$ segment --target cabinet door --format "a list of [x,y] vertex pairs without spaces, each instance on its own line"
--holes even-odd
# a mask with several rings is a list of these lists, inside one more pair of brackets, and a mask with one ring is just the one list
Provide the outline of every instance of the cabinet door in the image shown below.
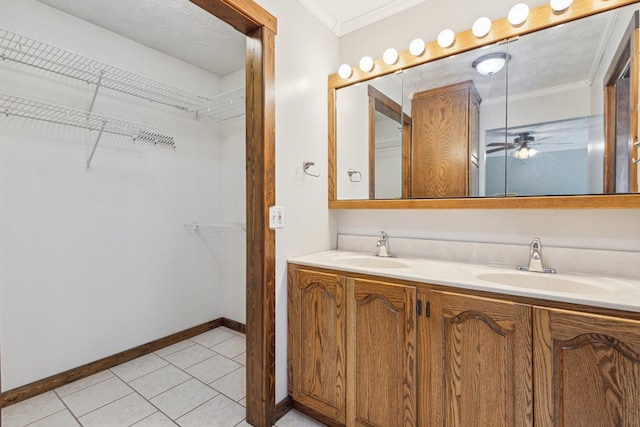
[[532,356],[531,307],[523,304],[444,292],[431,291],[428,298],[430,309],[429,318],[421,317],[420,326],[427,325],[429,346],[422,350],[430,352],[423,362],[428,366],[421,366],[421,381],[424,385],[420,398],[420,425],[443,426],[532,426]]
[[416,291],[415,287],[387,283],[378,281],[348,278],[347,283],[347,317],[349,344],[347,359],[348,372],[347,383],[347,426],[363,426],[400,427],[415,426],[415,354],[416,332],[415,301]]
[[288,304],[289,334],[288,340],[289,392],[294,400],[317,412],[341,423],[345,423],[345,365],[346,361],[345,344],[344,277],[315,271],[289,268]]
[[534,352],[536,415],[536,426],[587,426],[591,427],[630,426],[640,426],[640,321],[560,310],[536,308],[534,312]]

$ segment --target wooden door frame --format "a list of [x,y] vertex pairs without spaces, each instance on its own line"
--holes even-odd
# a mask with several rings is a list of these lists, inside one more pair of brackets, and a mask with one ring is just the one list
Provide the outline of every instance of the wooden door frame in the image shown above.
[[275,204],[275,36],[277,29],[277,19],[251,0],[189,0],[247,36],[246,51],[246,248],[246,324],[247,328],[246,393],[246,421],[256,427],[270,427],[276,422],[275,385],[275,232],[268,227],[268,207]]
[[605,111],[605,135],[603,185],[603,193],[608,194],[616,193],[616,126],[617,122],[616,107],[616,91],[615,84],[618,78],[628,65],[630,72],[629,133],[628,138],[629,160],[628,164],[629,172],[629,193],[638,193],[638,166],[633,160],[635,156],[635,148],[634,143],[638,141],[638,113],[637,109],[638,99],[640,65],[637,50],[640,43],[640,14],[636,11],[633,15],[631,20],[604,77]]

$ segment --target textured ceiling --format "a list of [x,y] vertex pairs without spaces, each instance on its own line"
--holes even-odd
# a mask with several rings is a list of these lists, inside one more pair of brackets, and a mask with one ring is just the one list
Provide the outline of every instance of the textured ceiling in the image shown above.
[[221,77],[244,68],[245,56],[245,36],[223,22],[186,0],[133,0],[38,0],[39,2],[81,19],[213,73]]
[[[245,36],[186,0],[36,0],[44,4],[81,19],[213,73],[221,77],[244,68]],[[337,35],[342,35],[428,0],[298,0]]]

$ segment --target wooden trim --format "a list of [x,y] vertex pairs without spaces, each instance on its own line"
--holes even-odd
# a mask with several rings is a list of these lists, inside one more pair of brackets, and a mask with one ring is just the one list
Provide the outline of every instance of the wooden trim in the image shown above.
[[246,277],[247,337],[247,387],[246,406],[247,422],[257,427],[270,427],[274,424],[275,406],[275,232],[268,229],[268,208],[275,203],[275,36],[277,29],[277,20],[252,0],[191,0],[247,36],[246,53],[246,155],[247,273]]
[[222,326],[223,326],[236,331],[242,333],[246,335],[246,324],[241,323],[225,317],[223,317],[222,320]]
[[262,27],[247,36],[247,140],[246,144],[247,166],[247,300],[247,395],[246,400],[247,422],[257,427],[272,427],[275,419],[275,231],[268,229],[268,211],[275,201],[275,34],[267,28]]
[[294,400],[293,403],[293,409],[294,409],[316,420],[321,422],[326,425],[332,427],[344,427],[344,425],[337,421],[309,407],[299,402]]
[[375,115],[377,102],[375,97],[371,95],[371,86],[369,86],[368,109],[368,173],[369,177],[368,182],[368,189],[369,199],[375,199],[375,157],[376,143],[375,139],[376,129],[376,120]]
[[130,349],[66,371],[2,393],[2,407],[14,404],[24,400],[55,389],[64,385],[118,365],[153,352],[165,347],[198,335],[224,325],[224,318],[213,320]]
[[277,19],[252,0],[189,0],[230,25],[243,34],[247,35],[259,27],[264,26],[275,34],[277,31]]
[[275,420],[276,422],[294,408],[294,402],[293,398],[288,394],[285,398],[276,404],[275,414],[276,416]]
[[606,85],[604,89],[604,105],[605,111],[604,116],[605,120],[604,127],[604,131],[605,141],[603,153],[603,192],[606,194],[615,194],[616,181],[615,176],[616,152],[616,126],[617,118],[616,107],[617,103],[616,98],[616,88],[612,85]]
[[617,194],[615,195],[558,196],[529,196],[498,198],[491,197],[481,198],[422,199],[384,200],[329,200],[329,208],[334,209],[611,209],[640,208],[640,194]]
[[[400,52],[398,63],[388,66],[380,58],[375,60],[372,72],[364,73],[357,67],[353,67],[351,77],[343,80],[337,73],[328,76],[329,112],[329,192],[328,203],[330,209],[503,209],[551,209],[640,208],[640,194],[565,196],[552,196],[505,198],[419,199],[369,200],[337,200],[336,149],[336,125],[335,101],[337,89],[372,79],[477,48],[494,44],[499,41],[526,34],[638,2],[638,0],[611,0],[607,1],[575,0],[568,10],[561,14],[555,14],[548,4],[532,9],[529,18],[522,26],[515,28],[504,18],[494,22],[490,33],[479,40],[468,30],[457,34],[454,45],[449,48],[442,48],[434,41],[428,43],[424,54],[416,58],[407,51]],[[403,165],[405,169],[409,166],[405,160]]]

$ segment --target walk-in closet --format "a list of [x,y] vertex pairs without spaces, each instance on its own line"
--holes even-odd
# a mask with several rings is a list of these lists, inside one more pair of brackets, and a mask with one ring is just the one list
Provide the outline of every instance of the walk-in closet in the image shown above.
[[11,390],[213,320],[222,318],[245,325],[246,212],[245,201],[245,37],[188,1],[164,2],[95,2],[46,0],[3,0],[0,15],[0,317],[2,391]]

